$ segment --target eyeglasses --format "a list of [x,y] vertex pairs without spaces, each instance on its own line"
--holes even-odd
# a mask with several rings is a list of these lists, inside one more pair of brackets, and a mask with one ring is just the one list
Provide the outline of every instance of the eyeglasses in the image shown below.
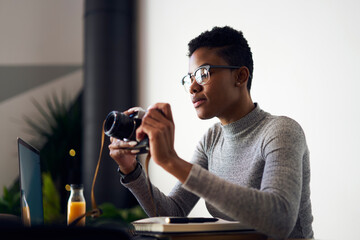
[[182,82],[181,82],[184,87],[186,92],[190,92],[190,88],[192,84],[194,79],[200,85],[204,85],[209,82],[210,78],[210,69],[213,68],[233,69],[237,69],[241,67],[237,66],[229,66],[223,65],[225,66],[215,65],[204,65],[199,67],[193,72],[195,73],[192,74],[188,73],[187,75],[182,78]]

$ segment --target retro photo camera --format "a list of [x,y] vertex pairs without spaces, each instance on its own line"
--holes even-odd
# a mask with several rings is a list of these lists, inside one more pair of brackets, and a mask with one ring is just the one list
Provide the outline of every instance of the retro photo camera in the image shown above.
[[[121,112],[115,111],[110,112],[106,117],[104,127],[104,131],[107,136],[116,138],[125,141],[136,141],[136,129],[141,125],[142,119],[141,119],[145,113],[144,109],[139,108],[137,111],[129,115],[129,116]],[[139,150],[141,151],[137,154],[146,153],[149,151],[149,141],[147,137],[133,147],[127,149],[132,150]]]

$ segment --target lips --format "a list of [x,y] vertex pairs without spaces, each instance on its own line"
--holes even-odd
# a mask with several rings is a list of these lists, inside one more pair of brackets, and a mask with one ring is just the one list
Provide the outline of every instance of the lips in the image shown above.
[[206,100],[205,98],[194,98],[192,99],[193,105],[195,108],[196,108],[203,104]]

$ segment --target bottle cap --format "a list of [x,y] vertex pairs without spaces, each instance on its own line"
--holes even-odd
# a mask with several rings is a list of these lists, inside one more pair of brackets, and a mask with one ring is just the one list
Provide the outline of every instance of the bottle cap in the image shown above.
[[70,184],[70,187],[73,189],[82,189],[83,188],[83,184]]

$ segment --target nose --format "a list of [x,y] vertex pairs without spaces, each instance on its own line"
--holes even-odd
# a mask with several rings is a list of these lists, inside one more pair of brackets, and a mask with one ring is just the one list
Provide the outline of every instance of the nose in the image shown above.
[[197,93],[201,91],[202,90],[202,86],[200,85],[194,80],[190,86],[189,90],[190,94]]

